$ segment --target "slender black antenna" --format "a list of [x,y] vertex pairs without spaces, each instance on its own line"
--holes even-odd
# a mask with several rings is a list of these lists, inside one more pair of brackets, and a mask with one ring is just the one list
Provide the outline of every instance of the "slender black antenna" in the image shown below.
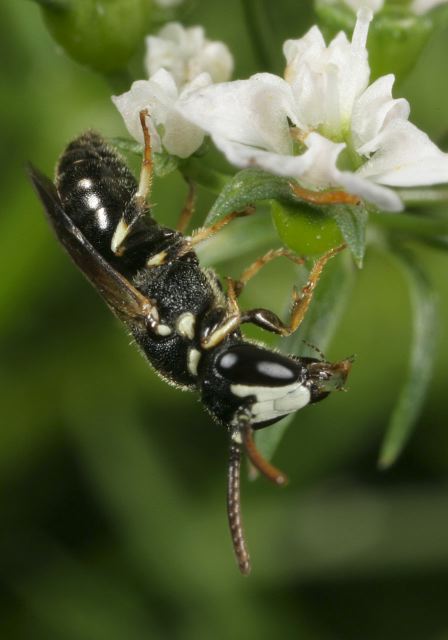
[[307,346],[314,350],[322,359],[322,361],[326,362],[326,357],[324,353],[316,346],[312,343],[305,339],[302,339],[302,342]]
[[241,445],[231,440],[229,454],[228,480],[227,499],[227,505],[228,519],[233,547],[240,571],[244,575],[248,575],[251,570],[250,558],[246,544],[244,534],[241,517],[240,484],[241,456]]

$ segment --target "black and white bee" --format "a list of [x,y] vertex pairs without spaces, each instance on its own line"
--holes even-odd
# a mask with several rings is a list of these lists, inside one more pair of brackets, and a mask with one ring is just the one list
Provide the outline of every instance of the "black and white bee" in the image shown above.
[[139,184],[120,157],[97,133],[87,132],[68,145],[58,163],[55,184],[35,168],[30,168],[31,179],[57,237],[75,263],[126,327],[149,362],[161,377],[180,388],[198,391],[204,406],[214,419],[228,431],[230,443],[227,500],[228,518],[233,545],[240,571],[244,574],[250,573],[250,562],[241,522],[240,503],[240,473],[241,457],[243,450],[253,465],[267,478],[280,485],[286,483],[286,477],[261,456],[254,443],[253,431],[273,424],[288,414],[326,397],[330,391],[343,387],[351,366],[351,359],[331,363],[316,359],[284,355],[244,338],[239,327],[244,323],[250,323],[285,337],[297,329],[309,305],[314,289],[325,263],[343,247],[336,248],[317,260],[309,275],[309,280],[300,293],[294,292],[290,322],[285,325],[273,311],[261,308],[242,311],[237,300],[245,285],[265,264],[282,255],[301,265],[304,260],[285,249],[272,250],[249,267],[238,280],[228,279],[225,294],[215,272],[201,267],[194,248],[230,221],[252,211],[234,212],[210,227],[202,228],[190,235],[184,234],[192,209],[191,203],[183,212],[177,230],[161,226],[152,216],[147,201],[152,179],[151,145],[146,119],[148,115],[144,110],[140,115],[145,141],[144,155]]

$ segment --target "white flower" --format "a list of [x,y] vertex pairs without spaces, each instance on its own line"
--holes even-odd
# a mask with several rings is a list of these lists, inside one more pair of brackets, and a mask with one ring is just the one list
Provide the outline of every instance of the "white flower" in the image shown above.
[[400,198],[390,187],[427,185],[448,181],[448,155],[441,152],[424,133],[408,122],[409,104],[405,99],[392,99],[393,74],[379,78],[369,86],[369,68],[365,43],[372,12],[360,9],[351,44],[343,33],[338,34],[327,48],[318,27],[313,27],[302,39],[287,41],[284,46],[287,63],[285,79],[269,74],[258,74],[247,80],[218,84],[197,91],[179,101],[178,108],[187,119],[206,130],[231,163],[239,167],[256,166],[278,175],[296,178],[307,187],[315,189],[342,187],[385,210],[397,211],[403,208]]
[[230,79],[233,69],[233,58],[228,48],[223,42],[211,41],[206,38],[202,27],[185,28],[181,24],[175,22],[165,25],[156,36],[147,36],[146,41],[147,51],[145,61],[149,77],[162,68],[170,71],[180,88],[190,82],[203,72],[208,72],[214,82],[222,82]]
[[147,108],[150,114],[149,125],[153,150],[159,152],[164,148],[171,154],[184,158],[190,156],[202,143],[204,136],[204,131],[198,126],[186,120],[177,110],[177,105],[180,99],[187,99],[191,93],[203,88],[211,83],[211,79],[208,73],[200,74],[191,82],[179,90],[173,77],[168,71],[161,69],[148,80],[140,80],[133,83],[129,91],[118,96],[112,96],[113,102],[122,115],[129,133],[139,142],[143,143],[143,135],[139,118],[140,111]]

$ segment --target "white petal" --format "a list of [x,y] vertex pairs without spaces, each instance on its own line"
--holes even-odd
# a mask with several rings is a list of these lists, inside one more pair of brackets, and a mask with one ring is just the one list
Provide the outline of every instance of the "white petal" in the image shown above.
[[167,113],[172,109],[177,97],[177,89],[173,79],[169,80],[168,73],[162,70],[150,80],[138,80],[132,83],[130,90],[118,96],[112,96],[112,100],[122,116],[128,131],[137,141],[143,144],[143,135],[139,114],[142,109],[148,109],[150,114],[149,125],[154,151],[161,151],[161,142],[156,127],[160,124],[165,124]]
[[378,150],[358,171],[358,175],[385,185],[396,186],[420,186],[448,182],[448,154],[444,153],[430,140],[428,136],[408,121],[398,119],[391,122],[377,137],[375,143]]
[[345,145],[335,143],[316,133],[311,133],[306,138],[305,143],[308,148],[303,154],[297,156],[272,152],[242,144],[217,136],[213,136],[214,142],[223,152],[231,163],[241,168],[255,166],[265,170],[275,175],[300,179],[304,183],[312,188],[321,187],[336,186],[334,179],[337,157]]
[[385,211],[396,212],[403,210],[403,205],[398,195],[393,190],[375,183],[366,178],[360,177],[357,173],[353,173],[346,171],[337,171],[334,177],[335,181],[349,193],[354,195],[358,195],[361,199],[374,204],[381,210]]
[[[141,80],[133,83],[129,91],[119,96],[113,96],[112,99],[122,116],[129,133],[139,142],[143,144],[143,136],[139,116],[140,111],[146,108],[149,112],[149,125],[152,141],[153,150],[157,152],[162,150],[162,145],[171,153],[180,157],[186,157],[195,151],[203,141],[204,133],[200,128],[188,122],[177,112],[176,107],[178,100],[178,90],[172,75],[162,68],[149,80],[145,81]],[[184,88],[183,93],[187,94],[211,82],[209,74],[202,74],[192,83]]]
[[352,144],[359,153],[364,154],[371,153],[376,150],[370,146],[363,147],[379,134],[383,127],[396,118],[407,120],[410,110],[409,103],[404,99],[392,99],[392,87],[396,78],[391,74],[379,78],[363,92],[355,102],[353,110],[351,127],[352,131]]
[[312,163],[310,167],[303,176],[303,180],[308,183],[312,187],[325,187],[338,186],[338,182],[336,174],[336,165],[339,155],[346,145],[343,143],[336,143],[317,133],[312,133],[307,136],[305,142],[309,150],[312,154]]
[[213,140],[216,145],[225,155],[229,162],[241,168],[256,167],[263,169],[275,175],[294,178],[302,176],[311,166],[315,157],[313,152],[307,151],[300,156],[286,155],[235,142],[219,136],[213,136]]
[[228,48],[223,42],[207,42],[200,53],[200,54],[192,58],[189,65],[189,77],[192,78],[204,71],[209,73],[214,82],[226,82],[232,75],[234,63],[233,62],[233,57]]
[[168,115],[165,124],[165,132],[162,138],[163,144],[167,151],[172,154],[182,158],[189,157],[202,143],[205,135],[204,130],[184,118],[177,106],[183,97],[187,98],[199,90],[211,84],[211,79],[208,73],[202,73],[182,89],[178,100]]
[[180,23],[173,22],[166,25],[154,36],[147,37],[146,42],[147,48],[145,62],[149,77],[162,68],[172,73],[178,86],[181,87],[190,82],[198,75],[203,72],[208,72],[215,82],[228,80],[233,70],[233,58],[227,46],[221,42],[213,42],[206,39],[203,28],[199,27],[184,28]]
[[327,47],[318,28],[314,26],[302,39],[285,41],[284,50],[287,61],[285,77],[292,87],[296,103],[297,118],[310,128],[320,127],[321,131],[333,138],[343,138],[349,127],[354,101],[367,88],[370,71],[365,46],[369,24],[373,14],[368,9],[359,11],[351,44],[344,33],[339,33]]
[[165,131],[162,137],[163,145],[168,152],[181,158],[187,158],[199,148],[203,141],[204,137],[204,131],[186,120],[175,109],[168,114],[165,124]]
[[270,74],[258,74],[247,80],[216,84],[194,93],[189,97],[179,101],[178,109],[188,120],[198,125],[215,138],[281,153],[288,153],[292,147],[287,117],[295,122],[293,97],[289,85],[282,79]]

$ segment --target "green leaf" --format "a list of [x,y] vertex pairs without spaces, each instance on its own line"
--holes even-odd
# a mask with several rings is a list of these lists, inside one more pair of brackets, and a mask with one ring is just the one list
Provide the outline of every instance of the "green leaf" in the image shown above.
[[206,219],[205,224],[208,225],[212,224],[232,211],[237,211],[242,210],[249,205],[265,200],[274,199],[285,199],[293,201],[298,200],[292,196],[290,184],[291,180],[286,178],[278,177],[261,170],[249,168],[238,172],[224,187],[214,204]]
[[[320,223],[325,224],[325,215],[334,219],[351,251],[358,266],[362,265],[365,246],[365,230],[368,216],[366,207],[362,204],[356,205],[344,205],[340,204],[326,205],[314,205],[295,196],[291,188],[291,179],[275,176],[261,170],[251,168],[240,171],[226,184],[214,204],[206,220],[206,224],[212,224],[232,211],[242,210],[249,205],[266,200],[275,200],[292,203],[295,207],[284,208],[293,218],[296,213],[300,215],[305,212],[308,217],[314,215],[319,216]],[[290,244],[287,238],[281,237],[285,244]]]
[[343,236],[345,241],[350,249],[356,264],[360,268],[362,267],[365,250],[365,232],[368,219],[368,212],[365,206],[361,204],[356,206],[350,205],[337,205],[329,208],[332,215],[336,221]]
[[143,152],[143,146],[139,143],[129,138],[117,137],[112,137],[108,139],[109,143],[121,151],[125,153],[131,153],[137,155],[142,156]]
[[[348,255],[344,252],[331,260],[325,268],[315,292],[311,305],[298,331],[291,336],[280,341],[278,346],[283,353],[299,354],[305,356],[317,356],[312,348],[304,343],[305,340],[323,350],[327,349],[336,330],[349,297],[355,280],[354,275],[353,263],[347,259]],[[296,414],[291,414],[278,424],[257,432],[256,437],[257,445],[264,456],[268,459],[272,457],[284,433],[294,419]]]
[[411,298],[413,314],[413,338],[407,377],[390,420],[390,424],[382,445],[379,458],[379,466],[384,469],[390,467],[396,460],[405,446],[415,426],[425,399],[432,373],[435,355],[437,310],[436,297],[431,285],[416,259],[414,255],[400,250],[393,254],[398,264],[403,271],[408,283]]
[[[155,175],[159,177],[164,177],[178,168],[179,162],[179,158],[169,154],[165,151],[159,152],[154,152],[152,155],[154,171]],[[140,143],[128,138],[114,137],[109,139],[109,142],[118,149],[126,153],[137,155],[142,158],[143,152],[143,147]]]
[[153,157],[154,169],[155,175],[159,177],[163,177],[171,173],[178,168],[179,161],[178,157],[171,155],[166,152],[162,152],[160,153],[153,153]]

